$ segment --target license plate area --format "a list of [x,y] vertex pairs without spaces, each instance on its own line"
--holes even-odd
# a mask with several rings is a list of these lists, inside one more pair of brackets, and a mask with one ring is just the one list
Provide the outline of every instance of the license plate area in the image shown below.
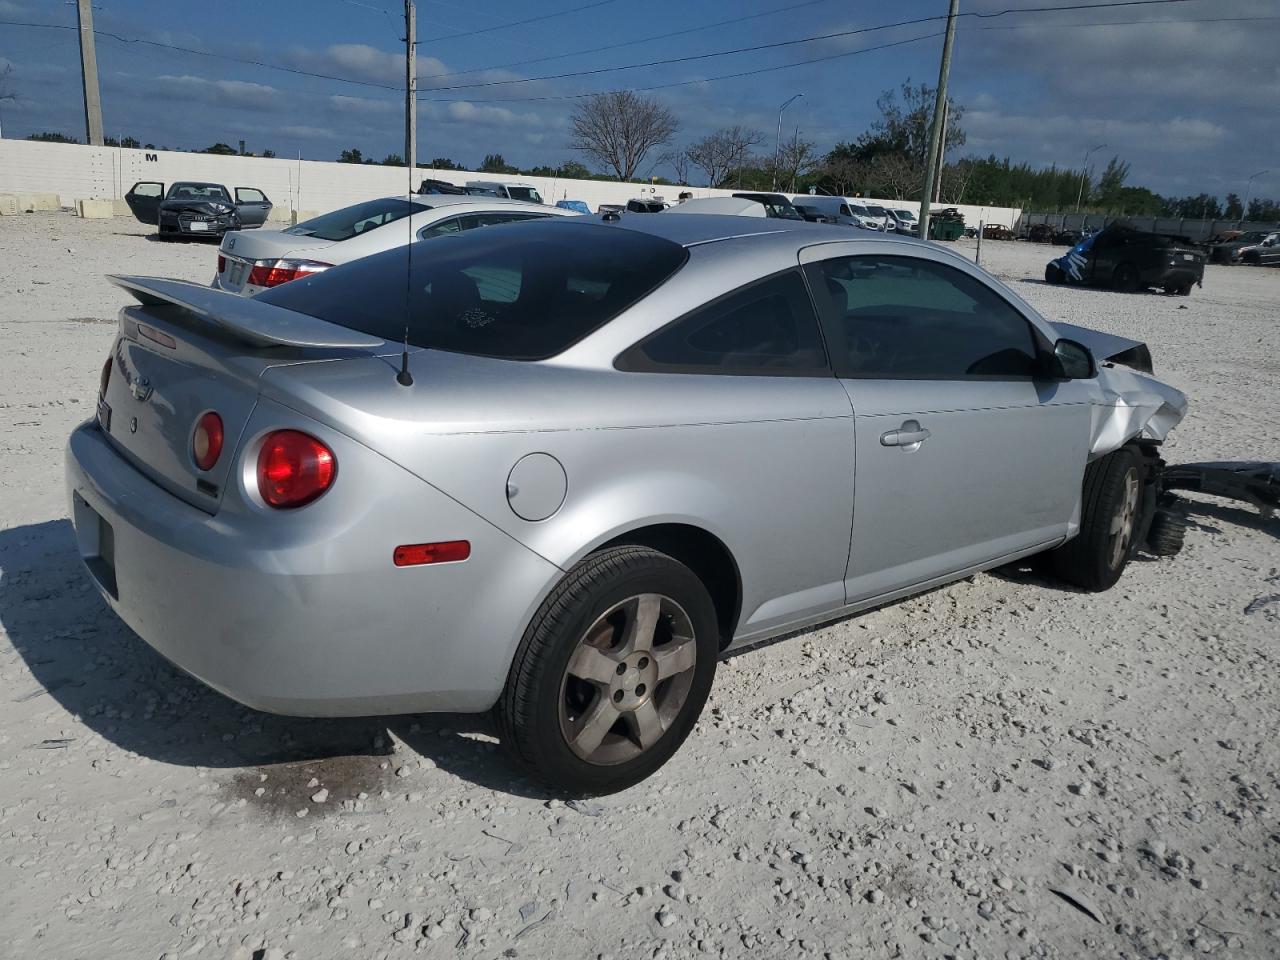
[[114,532],[112,526],[77,493],[73,497],[74,524],[79,551],[82,559],[90,573],[101,587],[114,598],[118,599],[118,590],[116,577]]
[[209,227],[208,223],[201,221],[191,221],[186,224],[188,230],[194,232],[201,232],[208,231]]
[[99,426],[105,433],[110,433],[112,411],[110,406],[101,395],[97,401],[96,419]]

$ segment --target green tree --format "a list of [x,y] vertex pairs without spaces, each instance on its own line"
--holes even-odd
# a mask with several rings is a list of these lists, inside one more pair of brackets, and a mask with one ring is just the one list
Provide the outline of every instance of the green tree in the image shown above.
[[199,152],[208,154],[225,155],[238,155],[238,150],[222,142],[218,142]]
[[271,149],[264,149],[261,155],[264,158],[275,158],[277,155],[275,151]]
[[45,132],[28,135],[26,139],[30,141],[76,144],[81,143],[77,138],[70,137],[58,132],[43,131]]
[[364,158],[362,153],[359,148],[354,147],[341,151],[337,162],[345,163],[360,164],[364,162]]
[[390,153],[381,161],[381,165],[388,166],[405,166],[404,158],[401,155],[394,153]]
[[441,170],[462,170],[463,168],[447,157],[437,157],[432,159],[428,165],[431,168]]
[[517,172],[515,168],[509,167],[502,155],[497,153],[486,154],[480,167],[480,171],[486,173],[512,173]]

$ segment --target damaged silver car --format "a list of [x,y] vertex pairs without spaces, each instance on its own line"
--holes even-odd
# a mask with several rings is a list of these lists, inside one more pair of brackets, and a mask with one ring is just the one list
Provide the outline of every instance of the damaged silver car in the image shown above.
[[491,709],[513,754],[557,788],[580,794],[618,791],[658,770],[695,726],[722,653],[1035,555],[1060,578],[1087,591],[1110,588],[1142,543],[1170,544],[1177,518],[1163,507],[1161,443],[1186,412],[1184,395],[1154,377],[1145,345],[1049,322],[993,276],[938,245],[893,235],[842,236],[803,221],[689,215],[540,221],[470,231],[434,243],[428,257],[404,247],[294,281],[251,300],[177,281],[116,278],[140,303],[121,312],[119,336],[103,369],[97,415],[70,437],[66,480],[81,555],[108,604],[163,656],[229,696],[258,709],[310,717]]

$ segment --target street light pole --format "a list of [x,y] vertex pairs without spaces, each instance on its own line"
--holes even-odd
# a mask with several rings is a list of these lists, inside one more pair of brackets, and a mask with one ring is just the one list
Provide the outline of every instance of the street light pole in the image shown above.
[[1248,206],[1250,198],[1252,183],[1254,179],[1270,172],[1269,170],[1263,170],[1254,174],[1248,178],[1247,183],[1244,201],[1242,207],[1240,221],[1242,222],[1246,220],[1248,215]]
[[1082,172],[1075,210],[1076,213],[1080,212],[1082,200],[1083,190],[1087,176],[1089,158],[1092,153],[1108,145],[1104,143],[1093,146],[1088,149],[1085,154],[1082,166]]
[[777,187],[777,174],[780,155],[780,141],[782,116],[783,112],[792,102],[804,96],[802,92],[791,97],[782,103],[779,108],[777,130],[775,145],[775,154],[772,179],[772,185],[771,190],[776,191]]

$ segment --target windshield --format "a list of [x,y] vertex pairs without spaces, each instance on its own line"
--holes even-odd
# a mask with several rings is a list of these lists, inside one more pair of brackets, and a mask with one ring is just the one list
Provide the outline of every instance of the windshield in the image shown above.
[[167,199],[172,199],[231,202],[228,193],[222,185],[194,183],[175,183],[170,188],[167,195]]
[[572,218],[550,218],[462,232],[433,242],[431,257],[408,258],[406,247],[392,250],[265,291],[258,299],[391,341],[407,340],[420,347],[511,360],[538,360],[560,353],[659,287],[686,262],[687,252],[681,245],[636,231],[614,229]]
[[914,214],[909,211],[900,209],[893,212],[901,219],[908,220],[915,220],[916,218]]
[[865,207],[871,215],[881,217],[886,216],[887,212],[885,208],[878,206],[869,206]]
[[508,196],[512,199],[531,202],[541,204],[543,201],[540,195],[536,189],[531,187],[513,186],[508,186],[507,189]]
[[409,215],[431,209],[429,205],[397,198],[384,198],[354,205],[303,222],[282,232],[298,236],[312,236],[322,239],[337,242],[343,241]]

